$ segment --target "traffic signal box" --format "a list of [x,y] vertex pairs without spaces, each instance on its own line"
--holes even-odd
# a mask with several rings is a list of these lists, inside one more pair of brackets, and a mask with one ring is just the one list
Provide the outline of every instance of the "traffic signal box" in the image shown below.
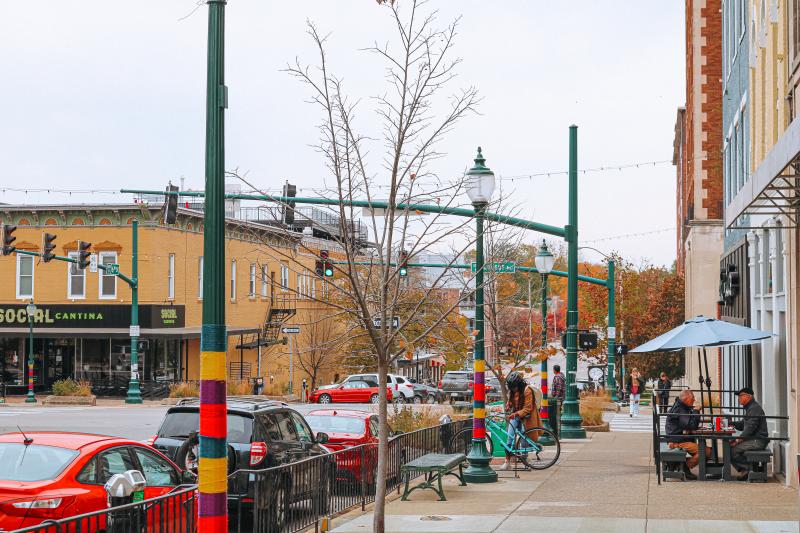
[[400,277],[406,277],[408,273],[408,268],[407,264],[408,260],[408,254],[405,250],[400,253],[400,259],[399,264],[398,273]]
[[13,244],[16,238],[13,234],[16,230],[17,226],[2,224],[2,244],[1,255],[9,255],[13,254],[16,250],[16,248]]
[[42,238],[42,260],[45,264],[55,258],[55,254],[54,251],[56,246],[54,242],[56,238],[56,235],[47,233],[43,233]]
[[91,243],[84,241],[78,241],[78,252],[77,267],[79,270],[83,270],[88,267],[90,263],[91,247]]

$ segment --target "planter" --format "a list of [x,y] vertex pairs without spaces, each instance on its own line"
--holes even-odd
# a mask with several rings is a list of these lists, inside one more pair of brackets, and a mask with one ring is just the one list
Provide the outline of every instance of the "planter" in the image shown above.
[[604,411],[617,412],[621,411],[620,410],[620,406],[618,403],[614,402],[605,402],[601,404]]
[[609,432],[610,427],[608,422],[605,422],[600,425],[595,426],[591,426],[583,425],[582,428],[589,432]]
[[94,395],[90,396],[58,396],[50,395],[43,400],[42,405],[75,406],[96,406],[96,398]]

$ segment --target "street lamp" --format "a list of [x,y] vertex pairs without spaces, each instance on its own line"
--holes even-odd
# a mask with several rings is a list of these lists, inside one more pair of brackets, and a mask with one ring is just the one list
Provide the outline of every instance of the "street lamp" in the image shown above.
[[[552,429],[549,423],[548,400],[548,359],[546,355],[547,345],[547,296],[548,276],[552,270],[555,262],[555,258],[549,250],[544,239],[542,245],[539,249],[535,258],[535,265],[541,276],[541,309],[542,331],[542,341],[541,345],[543,353],[540,369],[542,397],[542,404],[540,410],[540,416],[546,429]],[[546,434],[541,440],[549,440]],[[549,442],[541,442],[544,444],[553,444]]]
[[476,245],[476,305],[475,318],[477,333],[474,350],[473,423],[472,445],[467,458],[470,464],[464,473],[465,481],[473,483],[497,482],[497,474],[489,465],[491,458],[486,448],[485,403],[485,352],[484,319],[484,267],[483,222],[486,207],[490,200],[495,186],[495,177],[493,172],[484,165],[485,160],[480,147],[474,160],[474,166],[467,172],[466,191],[474,207],[477,228]]
[[29,325],[29,347],[27,371],[28,371],[28,392],[25,401],[27,403],[36,403],[36,399],[34,393],[34,381],[33,330],[33,321],[37,309],[32,300],[26,307],[26,311]]

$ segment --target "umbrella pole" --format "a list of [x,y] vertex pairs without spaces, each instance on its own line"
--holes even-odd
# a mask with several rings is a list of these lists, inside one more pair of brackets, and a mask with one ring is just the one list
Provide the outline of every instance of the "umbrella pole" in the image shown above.
[[710,410],[710,414],[713,415],[713,401],[711,395],[711,379],[709,374],[706,349],[704,345],[703,350],[703,356],[705,367],[705,371],[706,375],[705,382],[707,389],[707,393],[709,402]]
[[703,387],[704,383],[703,372],[702,362],[698,355],[698,366],[699,376],[700,390],[701,408],[701,412],[705,410],[704,399],[704,391]]

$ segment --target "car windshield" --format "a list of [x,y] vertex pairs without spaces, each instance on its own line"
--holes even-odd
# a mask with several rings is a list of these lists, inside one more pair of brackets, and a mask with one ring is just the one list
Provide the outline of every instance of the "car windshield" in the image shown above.
[[8,480],[22,482],[30,482],[54,479],[79,455],[78,451],[53,446],[33,445],[26,445],[18,443],[0,443],[0,480]]
[[[158,434],[159,437],[173,438],[187,438],[192,431],[199,431],[199,411],[172,411],[167,414],[162,424]],[[227,417],[227,424],[228,428],[227,441],[237,443],[251,443],[253,420],[254,419],[229,413]]]
[[349,417],[322,415],[308,415],[304,417],[315,433],[321,432],[340,433],[365,434],[365,423],[362,419]]

